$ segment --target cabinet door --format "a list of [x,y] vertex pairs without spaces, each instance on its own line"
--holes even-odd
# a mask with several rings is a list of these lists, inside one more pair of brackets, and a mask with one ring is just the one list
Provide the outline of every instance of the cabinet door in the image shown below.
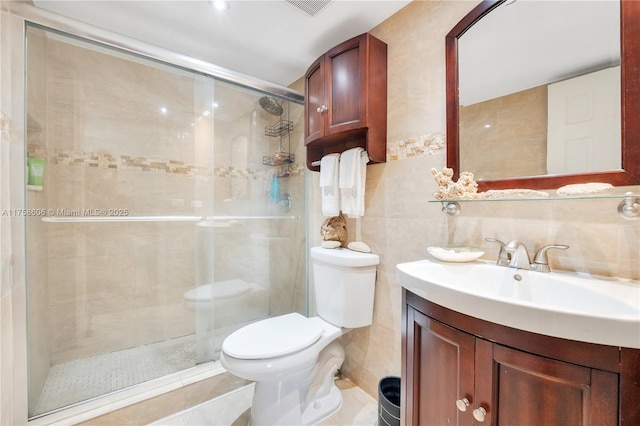
[[306,96],[305,101],[305,145],[322,137],[325,135],[324,125],[324,107],[328,108],[327,97],[325,91],[325,78],[324,57],[319,57],[309,68],[305,76],[305,92]]
[[476,346],[476,405],[482,405],[488,413],[484,423],[495,425],[561,425],[565,426],[592,425],[604,426],[618,424],[618,375],[551,359],[527,353],[477,339]]
[[[472,413],[474,378],[474,337],[468,334],[447,326],[424,315],[408,305],[407,312],[405,379],[406,404],[404,421],[406,425],[436,426],[447,425],[471,425],[473,421]],[[467,399],[471,404],[464,412],[457,409],[456,400]]]
[[367,126],[364,121],[366,105],[365,81],[366,77],[366,34],[343,43],[326,53],[325,57],[327,81],[328,109],[325,113],[326,125],[326,135],[330,135]]

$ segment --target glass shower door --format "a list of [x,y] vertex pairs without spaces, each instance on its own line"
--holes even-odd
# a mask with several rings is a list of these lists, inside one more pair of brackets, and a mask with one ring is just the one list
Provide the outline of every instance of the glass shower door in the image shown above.
[[211,268],[211,262],[197,262],[195,247],[213,246],[212,235],[203,240],[196,225],[213,214],[213,79],[30,25],[27,32],[28,45],[27,108],[28,122],[27,163],[39,162],[45,166],[41,182],[32,179],[26,193],[27,208],[46,213],[27,218],[27,252],[29,371],[29,412],[33,416],[178,371],[214,358],[197,358],[195,310],[185,302],[184,295],[196,286],[196,268]]
[[291,312],[306,313],[306,231],[305,168],[294,159],[305,157],[302,133],[303,105],[288,102],[273,94],[227,82],[36,26],[27,26],[27,165],[33,176],[26,190],[27,209],[41,213],[26,219],[29,398],[29,417],[33,417],[218,359],[224,337],[251,321]]

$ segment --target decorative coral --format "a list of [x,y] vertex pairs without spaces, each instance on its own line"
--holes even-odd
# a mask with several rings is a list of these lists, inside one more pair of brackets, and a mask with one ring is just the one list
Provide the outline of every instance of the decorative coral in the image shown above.
[[431,171],[438,186],[438,190],[432,195],[438,200],[471,199],[481,198],[481,196],[478,192],[478,186],[474,179],[473,173],[467,172],[462,172],[457,182],[453,182],[453,169],[444,167],[441,172],[434,168]]

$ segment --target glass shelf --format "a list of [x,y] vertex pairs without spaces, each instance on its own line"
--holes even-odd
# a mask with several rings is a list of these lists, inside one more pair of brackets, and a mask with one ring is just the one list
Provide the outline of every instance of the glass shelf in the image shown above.
[[504,202],[525,201],[555,201],[578,200],[620,200],[618,207],[618,214],[625,219],[634,220],[640,220],[640,192],[637,187],[616,187],[612,192],[600,194],[590,194],[575,196],[560,196],[556,194],[551,194],[547,197],[488,198],[466,199],[435,200],[429,200],[429,203],[440,203],[442,206],[442,212],[451,216],[457,216],[461,210],[461,204],[470,203],[493,202],[500,201]]
[[617,199],[620,200],[627,198],[627,197],[640,198],[640,190],[638,187],[634,187],[625,189],[625,187],[617,187],[613,192],[601,194],[591,194],[571,196],[559,196],[552,193],[556,191],[549,191],[549,197],[522,197],[500,198],[457,199],[450,199],[440,200],[432,199],[427,202],[431,203],[461,203],[496,202],[533,201],[552,201],[575,200]]

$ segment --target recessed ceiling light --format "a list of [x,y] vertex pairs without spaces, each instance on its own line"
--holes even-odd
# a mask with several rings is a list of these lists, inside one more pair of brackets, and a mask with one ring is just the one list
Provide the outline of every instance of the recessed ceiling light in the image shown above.
[[210,0],[209,3],[211,5],[217,10],[220,11],[225,11],[229,9],[230,5],[229,1],[225,0]]

